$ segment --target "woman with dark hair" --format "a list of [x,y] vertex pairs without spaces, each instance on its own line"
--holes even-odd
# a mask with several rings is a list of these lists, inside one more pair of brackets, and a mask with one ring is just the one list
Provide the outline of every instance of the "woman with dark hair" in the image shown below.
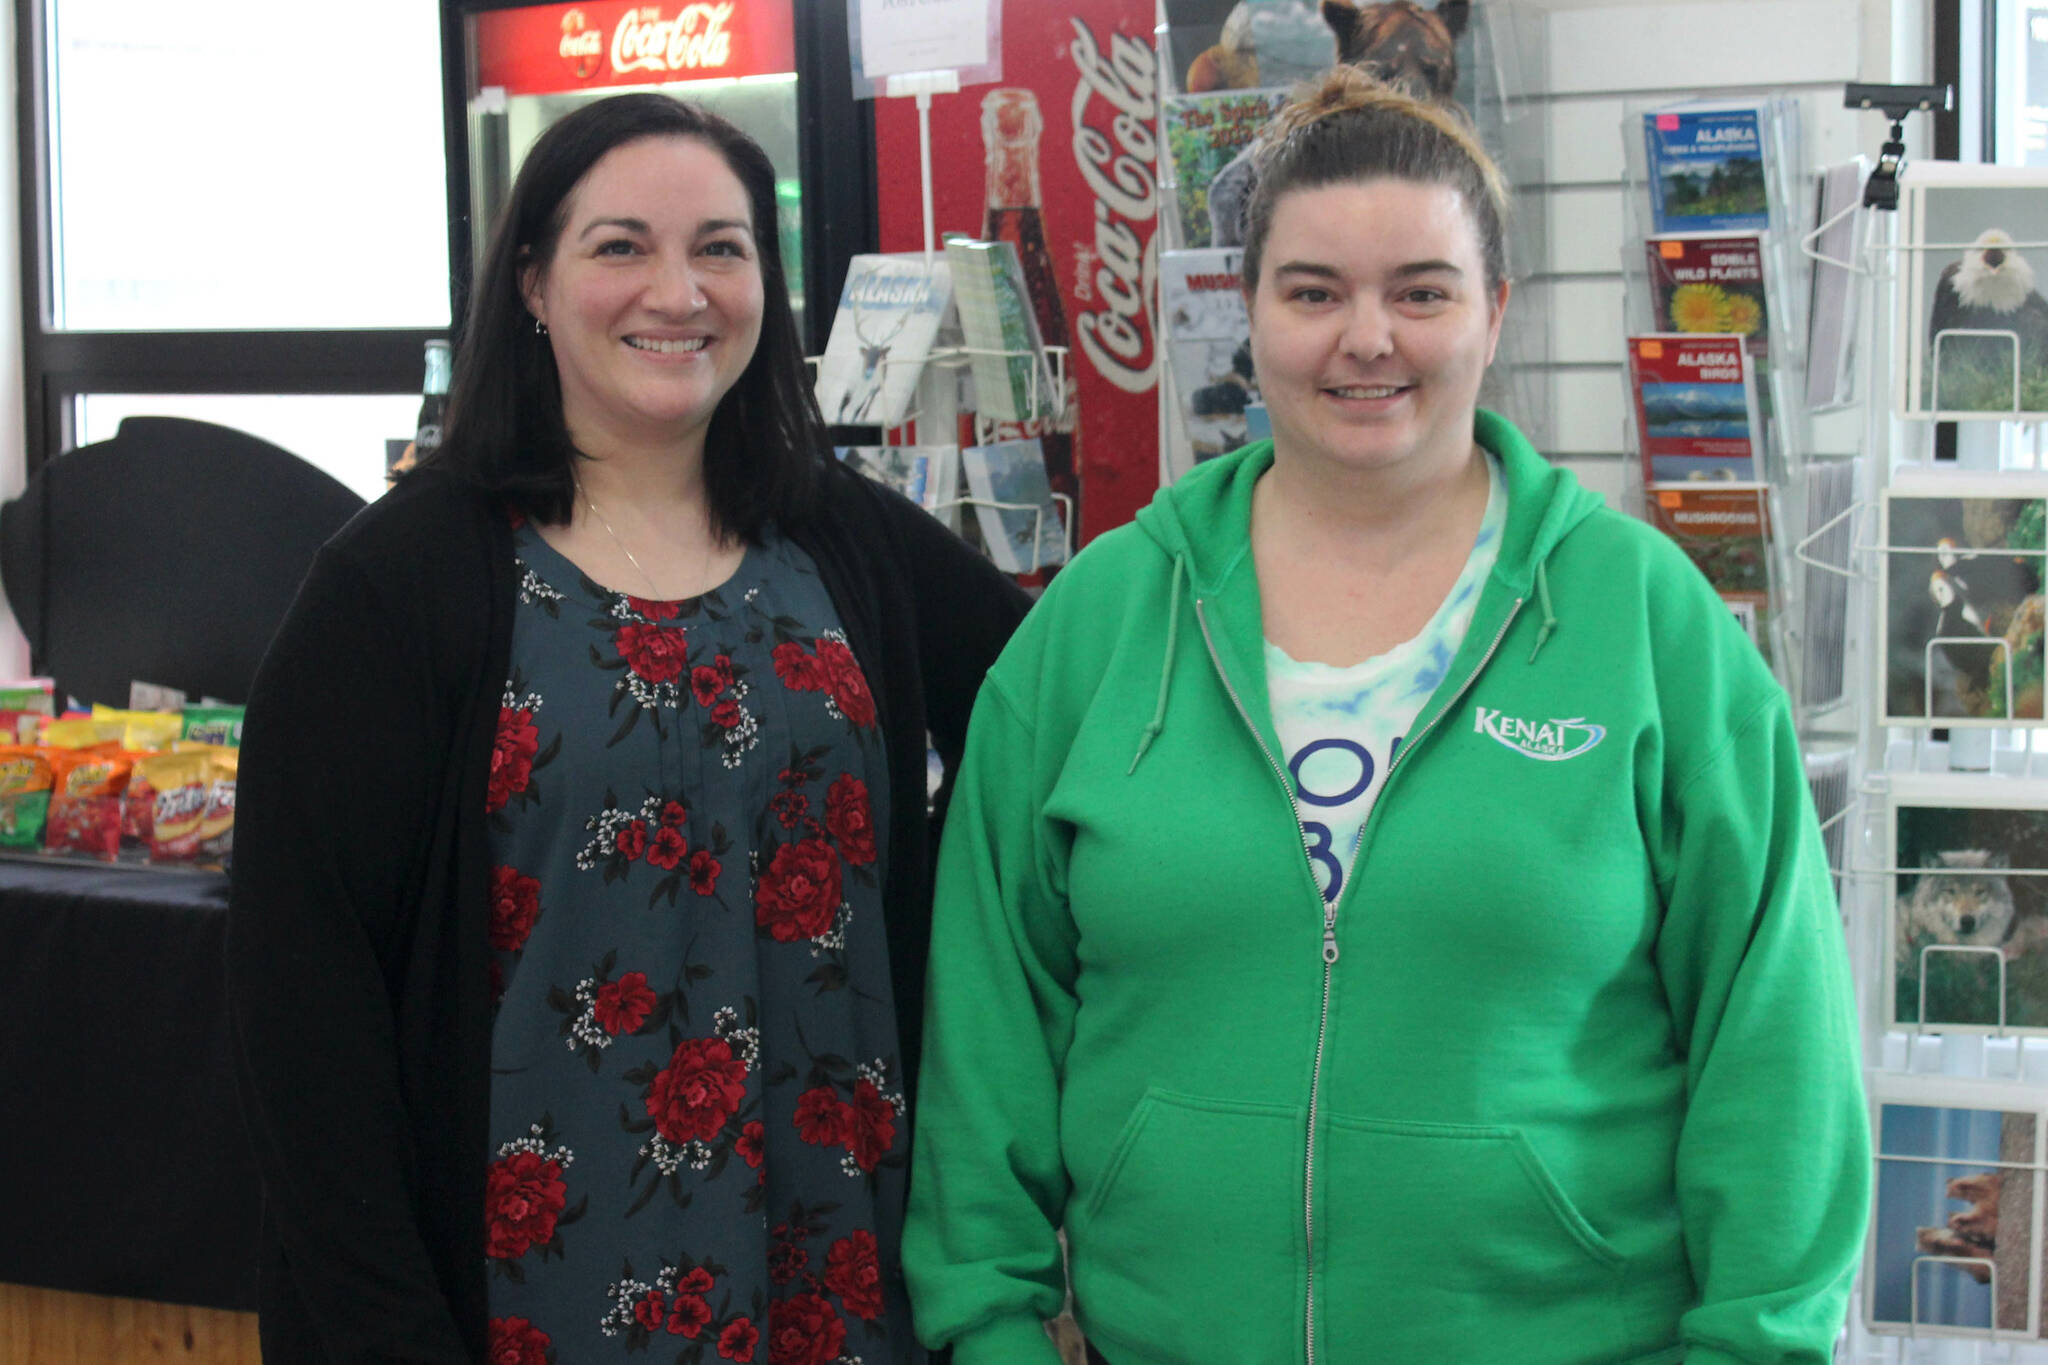
[[529,152],[482,267],[459,350],[443,447],[323,549],[258,674],[247,718],[229,940],[230,1000],[246,1106],[266,1189],[261,1325],[266,1359],[301,1362],[581,1360],[649,1347],[735,1361],[916,1360],[897,1261],[929,908],[927,734],[950,771],[981,676],[1024,611],[1024,595],[934,519],[833,461],[807,384],[779,257],[771,166],[759,147],[723,119],[644,93],[595,102],[553,125]]
[[1785,695],[1711,588],[1668,539],[1609,508],[1476,400],[1507,306],[1506,186],[1459,117],[1341,68],[1283,109],[1260,151],[1242,264],[1252,352],[1274,437],[1199,466],[1065,569],[987,678],[942,856],[907,1263],[922,1337],[966,1364],[1055,1361],[1041,1327],[1071,1287],[1079,1325],[1111,1365],[1496,1361],[1525,1365],[1825,1365],[1862,1248],[1871,1171],[1846,953]]

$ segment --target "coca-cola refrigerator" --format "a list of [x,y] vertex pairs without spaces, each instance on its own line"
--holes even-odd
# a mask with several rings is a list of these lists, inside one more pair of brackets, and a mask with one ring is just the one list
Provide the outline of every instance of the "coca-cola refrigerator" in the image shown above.
[[853,99],[844,0],[720,0],[653,4],[614,0],[538,4],[488,0],[442,0],[448,189],[457,324],[463,316],[467,282],[527,150],[547,126],[586,102],[633,90],[658,90],[695,102],[740,126],[760,142],[777,170],[781,244],[801,333],[811,354],[821,351],[850,256],[876,247],[872,108]]

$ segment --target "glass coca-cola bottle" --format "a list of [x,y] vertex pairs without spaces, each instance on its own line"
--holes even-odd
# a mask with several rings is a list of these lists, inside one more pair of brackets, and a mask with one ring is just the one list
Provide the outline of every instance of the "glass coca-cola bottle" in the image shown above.
[[[1044,124],[1035,93],[1025,88],[1000,87],[989,92],[982,102],[982,132],[986,160],[987,192],[984,238],[1012,242],[1018,253],[1043,343],[1049,346],[1067,347],[1069,339],[1061,292],[1045,240],[1038,152]],[[1004,429],[998,434],[1041,438],[1051,490],[1072,499],[1070,531],[1078,538],[1080,503],[1077,450],[1077,397],[1072,363],[1065,367],[1065,388],[1057,417]]]

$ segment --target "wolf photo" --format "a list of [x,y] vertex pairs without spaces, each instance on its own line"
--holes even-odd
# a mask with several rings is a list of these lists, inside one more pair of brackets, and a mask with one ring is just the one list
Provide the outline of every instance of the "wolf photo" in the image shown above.
[[2048,413],[2048,240],[2048,171],[2039,168],[1923,166],[1913,173],[1906,227],[1909,287],[1904,332],[1905,410],[1912,413],[1971,414],[2039,420]]
[[2029,1332],[2032,1252],[2035,1244],[2036,1116],[2031,1113],[1929,1105],[1883,1104],[1879,1112],[1876,1205],[1866,1279],[1869,1315],[1873,1328],[1952,1335]]
[[2042,555],[2048,500],[2038,497],[1943,497],[1893,487],[1885,494],[1883,649],[1886,723],[1900,724],[1994,724],[2043,719],[2043,644]]
[[1917,805],[1895,797],[1892,822],[1893,886],[1889,935],[1895,982],[1892,1022],[1900,1026],[1935,1025],[1994,1030],[2003,1024],[2007,1029],[2048,1031],[2048,877],[2048,809],[1946,803]]

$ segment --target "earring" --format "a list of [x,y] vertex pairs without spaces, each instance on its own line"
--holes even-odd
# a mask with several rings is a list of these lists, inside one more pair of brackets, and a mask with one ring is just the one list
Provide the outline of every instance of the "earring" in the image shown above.
[[534,331],[537,336],[548,336],[549,331],[544,321],[536,317],[534,320]]

